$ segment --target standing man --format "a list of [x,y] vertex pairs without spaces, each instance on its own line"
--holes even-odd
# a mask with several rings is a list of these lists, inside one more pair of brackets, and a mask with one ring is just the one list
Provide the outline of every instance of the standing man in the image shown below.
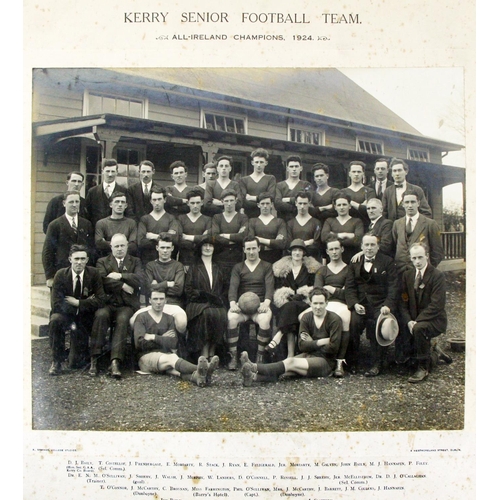
[[[271,264],[260,259],[259,254],[259,244],[256,238],[248,237],[243,244],[243,250],[246,257],[244,261],[237,264],[232,269],[228,296],[230,304],[230,308],[228,312],[228,339],[229,352],[231,359],[228,365],[228,370],[237,370],[237,352],[239,337],[238,325],[250,319],[256,323],[259,327],[257,338],[258,347],[257,362],[262,362],[265,349],[271,339],[272,327],[271,329],[272,313],[270,307],[274,291],[274,277]],[[259,297],[260,301],[257,311],[252,314],[246,314],[239,307],[238,300],[245,292],[254,292]]]
[[184,289],[185,273],[183,265],[179,262],[172,259],[172,253],[174,249],[173,237],[167,233],[160,233],[156,247],[158,254],[158,259],[148,263],[145,270],[146,288],[149,294],[154,291],[161,291],[166,293],[166,303],[175,305],[182,306],[182,297]]
[[98,359],[102,354],[108,329],[114,321],[115,324],[111,340],[111,359],[110,372],[111,376],[117,379],[121,378],[121,364],[124,362],[129,320],[140,307],[140,286],[142,282],[142,267],[140,259],[128,254],[128,243],[125,235],[118,233],[111,237],[111,254],[98,260],[96,267],[101,277],[106,295],[106,304],[96,312],[90,340],[91,364],[89,374],[96,377],[98,370]]
[[258,217],[260,213],[258,205],[258,196],[265,191],[275,197],[276,185],[276,179],[273,175],[265,174],[265,168],[268,164],[269,155],[268,151],[262,148],[259,148],[251,152],[251,163],[253,167],[253,172],[249,175],[241,178],[240,183],[243,202],[244,213],[248,216],[249,219]]
[[140,162],[139,167],[139,176],[140,182],[134,184],[128,187],[127,192],[128,206],[127,213],[129,217],[134,219],[138,223],[143,215],[149,214],[152,208],[150,199],[152,188],[159,185],[152,180],[155,173],[154,165],[151,161],[145,160]]
[[196,187],[200,188],[202,191],[202,200],[205,194],[207,183],[211,181],[215,181],[217,177],[217,165],[213,162],[209,162],[202,167],[202,172],[203,182]]
[[177,354],[178,336],[173,316],[165,313],[163,309],[166,302],[165,291],[155,290],[151,293],[150,303],[152,307],[141,312],[136,316],[133,326],[135,346],[140,370],[146,373],[166,373],[191,382],[200,387],[210,385],[213,374],[219,363],[219,357],[214,355],[209,363],[206,357],[200,355],[197,366],[181,358]]
[[360,338],[365,326],[367,337],[370,342],[371,358],[371,368],[365,372],[365,376],[370,377],[379,375],[382,364],[382,349],[376,339],[375,330],[377,320],[380,314],[386,315],[396,310],[398,289],[396,268],[393,259],[379,252],[379,247],[377,237],[369,233],[363,236],[361,247],[363,254],[360,260],[349,264],[345,287],[345,296],[347,305],[351,311],[350,340],[347,359],[347,363],[351,368],[351,372],[357,370]]
[[444,250],[442,244],[439,225],[433,220],[420,213],[421,200],[417,191],[407,190],[404,194],[402,205],[405,211],[405,216],[395,221],[392,229],[393,239],[396,245],[395,254],[395,260],[398,272],[400,274],[407,269],[411,269],[413,266],[410,258],[409,249],[412,244],[418,242],[427,244],[430,258],[430,263],[436,268],[444,257]]
[[[43,231],[45,235],[47,233],[48,225],[57,218],[65,214],[65,208],[63,203],[64,199],[64,193],[63,193],[52,198],[47,205],[46,211],[43,222]],[[67,190],[76,192],[79,194],[84,181],[84,177],[82,173],[77,171],[72,171],[67,174],[66,181]],[[79,216],[86,217],[85,198],[80,196],[80,201]]]
[[394,183],[388,179],[389,167],[389,162],[386,158],[381,158],[376,160],[374,167],[374,174],[375,178],[374,182],[369,185],[375,192],[376,196],[379,200],[383,200],[383,195],[386,189]]
[[175,184],[166,188],[166,192],[167,196],[166,201],[166,211],[177,218],[179,215],[189,213],[189,208],[187,202],[186,194],[192,187],[188,186],[186,182],[187,176],[188,174],[187,167],[183,161],[174,161],[170,166],[171,177]]
[[84,245],[71,245],[69,252],[70,267],[58,270],[54,278],[51,299],[52,312],[49,324],[49,340],[52,353],[52,362],[48,375],[59,375],[62,371],[62,365],[65,355],[65,332],[69,329],[71,333],[71,340],[68,364],[70,368],[80,368],[86,364],[88,356],[88,341],[92,326],[95,311],[104,304],[105,296],[101,278],[96,268],[86,266],[89,260],[88,251]]
[[119,233],[124,234],[127,239],[129,252],[133,255],[137,255],[137,225],[134,219],[125,217],[125,212],[128,206],[126,193],[117,191],[110,196],[109,201],[109,205],[111,209],[111,215],[98,221],[95,228],[95,244],[100,256],[108,255],[111,251],[111,239],[113,235]]
[[351,184],[346,188],[341,191],[348,194],[351,198],[350,205],[350,216],[362,219],[364,223],[367,223],[367,218],[364,209],[367,201],[375,197],[375,191],[370,187],[363,184],[365,173],[366,164],[361,161],[352,161],[349,166],[349,177],[351,180]]
[[307,181],[301,180],[300,176],[303,169],[300,156],[296,155],[291,155],[286,160],[286,164],[287,180],[277,183],[276,190],[275,206],[277,211],[277,216],[287,222],[296,216],[297,212],[295,204],[296,195],[302,191],[312,191],[314,187]]
[[127,189],[117,184],[116,179],[118,172],[118,165],[116,159],[104,159],[102,163],[102,184],[92,187],[86,195],[86,202],[87,214],[92,225],[95,228],[98,221],[111,215],[110,198],[115,191],[118,191],[125,194]]
[[224,204],[221,197],[222,193],[228,190],[234,191],[236,194],[236,204],[235,209],[239,212],[242,207],[242,196],[240,186],[238,182],[231,180],[229,176],[232,169],[232,157],[228,156],[221,156],[216,160],[217,172],[217,178],[213,181],[207,181],[204,200],[204,207],[203,214],[210,216],[221,214],[224,210]]
[[48,226],[42,252],[42,261],[45,273],[46,283],[49,288],[52,287],[54,277],[57,271],[63,268],[67,267],[67,262],[69,251],[72,245],[76,244],[85,245],[91,262],[94,260],[94,234],[92,226],[90,222],[79,215],[80,201],[80,194],[76,191],[68,191],[63,196],[63,205],[65,213],[51,222]]
[[[418,364],[416,371],[407,379],[411,383],[418,383],[427,378],[431,368],[431,340],[447,330],[447,315],[445,310],[446,300],[446,281],[444,273],[434,268],[430,262],[428,250],[424,243],[413,243],[409,249],[410,258],[414,268],[406,271],[402,278],[402,291],[400,307],[402,321],[405,326],[404,333],[411,344],[413,340],[413,352]],[[444,355],[447,362],[451,361],[449,357]]]
[[384,193],[382,200],[383,204],[383,215],[390,220],[395,221],[405,215],[403,204],[403,195],[408,191],[416,192],[420,200],[419,211],[427,217],[432,218],[432,211],[421,188],[406,181],[406,178],[409,172],[409,167],[404,160],[394,159],[391,164],[391,168],[394,184],[388,187]]

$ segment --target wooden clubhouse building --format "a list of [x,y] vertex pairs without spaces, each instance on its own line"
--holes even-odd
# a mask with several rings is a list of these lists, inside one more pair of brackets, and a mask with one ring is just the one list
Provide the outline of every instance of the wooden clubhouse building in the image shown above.
[[[348,186],[347,168],[352,160],[363,160],[367,165],[367,183],[371,180],[374,162],[380,156],[404,158],[410,166],[409,181],[424,188],[437,222],[442,226],[442,188],[460,182],[465,186],[465,169],[442,164],[447,152],[463,149],[461,145],[441,141],[424,136],[338,70],[334,69],[205,68],[73,69],[47,68],[33,70],[32,198],[31,240],[32,244],[32,285],[45,284],[41,255],[45,235],[42,230],[42,222],[48,200],[65,190],[66,173],[76,169],[86,175],[82,196],[93,185],[100,183],[100,166],[102,158],[116,158],[119,164],[118,183],[126,186],[138,181],[138,163],[145,159],[152,161],[156,168],[155,180],[164,185],[172,184],[168,167],[174,160],[183,160],[189,167],[188,185],[201,183],[201,166],[222,154],[230,154],[234,159],[232,177],[251,173],[250,152],[258,147],[266,148],[271,156],[266,172],[275,175],[279,182],[285,178],[284,161],[289,154],[300,154],[304,167],[303,178],[310,180],[313,163],[322,162],[330,166],[330,184],[339,188]],[[446,257],[465,257],[457,254]]]

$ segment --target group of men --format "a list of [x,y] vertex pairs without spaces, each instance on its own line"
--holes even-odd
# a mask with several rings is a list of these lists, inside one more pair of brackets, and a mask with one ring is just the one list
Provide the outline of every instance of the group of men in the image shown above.
[[[228,325],[226,336],[230,370],[236,369],[240,325],[250,319],[257,324],[257,363],[253,363],[244,352],[241,359],[244,382],[247,386],[263,371],[265,349],[272,337],[273,321],[271,306],[274,288],[272,257],[264,261],[265,250],[283,252],[291,238],[292,223],[308,206],[312,214],[326,209],[332,217],[336,215],[335,201],[327,206],[313,206],[314,185],[300,179],[302,164],[299,156],[291,156],[286,160],[287,180],[277,183],[274,176],[263,173],[269,158],[268,151],[259,148],[250,155],[255,174],[236,181],[230,179],[233,159],[224,155],[203,168],[205,182],[198,186],[187,186],[187,166],[180,160],[169,166],[174,185],[166,188],[153,181],[155,167],[149,160],[139,164],[139,182],[126,188],[117,183],[118,165],[114,159],[104,159],[102,167],[102,183],[90,189],[85,199],[79,195],[84,179],[80,172],[70,172],[67,177],[68,191],[50,200],[43,225],[46,236],[42,257],[47,283],[51,290],[51,313],[49,331],[53,360],[49,374],[61,374],[66,359],[65,334],[70,331],[69,367],[84,367],[90,358],[89,374],[95,377],[111,329],[110,375],[121,378],[128,332],[131,325],[140,369],[147,372],[166,372],[191,380],[199,386],[208,385],[219,362],[218,355],[208,359],[200,355],[197,365],[178,356],[179,335],[185,334],[186,320],[182,310],[185,272],[192,263],[195,247],[205,241],[220,241],[237,257],[228,274]],[[371,345],[371,367],[364,375],[373,376],[380,374],[384,349],[377,340],[377,320],[392,313],[397,317],[400,329],[396,339],[396,362],[402,367],[417,362],[409,382],[420,382],[428,376],[431,363],[431,339],[446,330],[445,277],[436,267],[443,258],[440,231],[422,189],[405,181],[410,168],[403,160],[381,158],[374,163],[375,180],[370,187],[362,184],[366,166],[361,162],[352,162],[349,171],[353,196],[338,192],[336,198],[349,199],[351,213],[362,221],[364,230],[358,251],[349,264],[349,276],[345,286],[346,303],[351,311],[350,350],[359,351],[359,339],[365,328]],[[327,345],[332,333],[318,327],[328,319],[329,328],[342,330],[339,316],[323,311],[329,292],[315,290],[311,297],[312,311],[301,321],[299,347],[308,352],[307,358],[334,356],[335,349]],[[328,375],[329,369],[304,369],[303,361],[290,361],[267,373],[279,374],[290,372],[311,376]],[[248,291],[258,294],[260,305],[250,313],[243,311],[237,300]],[[307,244],[316,245],[324,252],[321,230],[327,219],[315,219],[318,229]],[[273,235],[253,229],[259,212],[265,226],[277,227]],[[232,211],[239,215],[235,233],[227,234],[219,227],[236,220]],[[140,311],[140,295],[145,296],[151,307]],[[394,184],[387,178],[391,170]]]

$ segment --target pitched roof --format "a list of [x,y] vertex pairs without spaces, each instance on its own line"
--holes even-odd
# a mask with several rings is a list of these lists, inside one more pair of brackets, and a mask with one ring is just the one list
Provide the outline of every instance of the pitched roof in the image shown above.
[[305,112],[349,122],[380,128],[396,132],[424,137],[421,133],[337,69],[333,68],[142,68],[113,68],[112,70],[162,82],[214,93],[221,95]]

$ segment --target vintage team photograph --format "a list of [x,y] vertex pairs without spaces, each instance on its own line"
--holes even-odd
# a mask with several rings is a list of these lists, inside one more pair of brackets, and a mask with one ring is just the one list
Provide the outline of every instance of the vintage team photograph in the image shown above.
[[463,77],[460,69],[221,68],[34,68],[32,74],[31,350],[32,430],[214,432],[325,432],[455,430],[464,429],[466,373],[466,182]]

